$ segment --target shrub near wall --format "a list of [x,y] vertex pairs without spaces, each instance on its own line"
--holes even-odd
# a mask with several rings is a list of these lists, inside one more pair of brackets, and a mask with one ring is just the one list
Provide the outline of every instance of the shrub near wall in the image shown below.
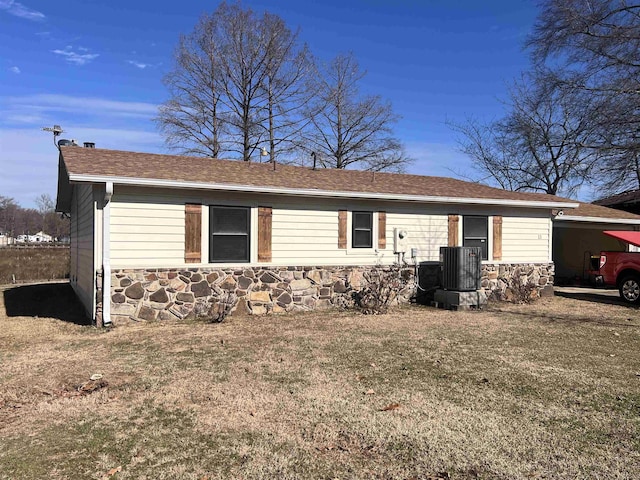
[[63,279],[69,278],[70,267],[69,246],[64,247],[6,247],[0,248],[0,284],[7,284],[15,282],[20,283],[42,280]]

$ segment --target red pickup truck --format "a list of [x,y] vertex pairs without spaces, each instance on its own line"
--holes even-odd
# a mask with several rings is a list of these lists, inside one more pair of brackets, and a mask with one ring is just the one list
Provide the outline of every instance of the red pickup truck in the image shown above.
[[[618,288],[622,299],[633,304],[640,304],[640,252],[604,251],[600,253],[599,268],[590,272],[595,276],[596,285],[607,287],[614,287]],[[622,231],[604,231],[603,233],[613,237],[627,242],[633,245],[640,246],[640,232]]]

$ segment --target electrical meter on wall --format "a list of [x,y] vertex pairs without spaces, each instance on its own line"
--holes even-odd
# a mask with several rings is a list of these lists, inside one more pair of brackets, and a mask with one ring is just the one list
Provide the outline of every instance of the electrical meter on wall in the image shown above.
[[394,228],[394,253],[406,253],[408,249],[408,233],[405,229],[399,228]]

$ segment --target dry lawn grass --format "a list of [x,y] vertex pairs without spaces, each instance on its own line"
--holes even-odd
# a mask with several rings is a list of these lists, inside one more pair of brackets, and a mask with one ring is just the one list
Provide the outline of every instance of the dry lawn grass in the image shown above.
[[[133,324],[106,332],[51,318],[7,315],[0,304],[0,478],[187,479],[241,478],[386,479],[640,478],[640,311],[622,306],[590,303],[558,297],[532,306],[501,305],[482,312],[452,312],[420,307],[404,308],[382,316],[330,313],[230,319],[224,324]],[[102,373],[109,387],[85,396],[74,395],[75,388],[95,372]]]
[[0,285],[5,284],[12,283],[15,275],[15,281],[19,283],[37,280],[65,279],[69,277],[69,259],[70,251],[68,247],[61,247],[57,248],[47,247],[9,248],[0,248]]

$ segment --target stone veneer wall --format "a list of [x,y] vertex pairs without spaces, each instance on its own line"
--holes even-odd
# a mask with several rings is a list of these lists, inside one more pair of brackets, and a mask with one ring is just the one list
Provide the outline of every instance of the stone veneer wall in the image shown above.
[[[114,323],[127,318],[146,320],[163,320],[210,317],[212,311],[217,311],[219,298],[226,292],[232,292],[239,298],[234,312],[260,315],[270,313],[292,312],[353,306],[352,293],[367,285],[367,272],[371,267],[247,267],[233,268],[133,269],[117,269],[112,272],[111,285],[111,316]],[[399,302],[409,301],[413,292],[413,267],[403,269],[410,281],[397,298]],[[97,311],[103,310],[99,304]]]
[[[352,293],[366,286],[368,270],[385,267],[247,267],[234,268],[209,268],[195,267],[180,269],[113,269],[111,279],[111,319],[116,324],[123,320],[166,320],[192,318],[208,318],[217,309],[220,296],[226,292],[235,293],[239,299],[234,313],[260,315],[270,313],[291,312],[354,306]],[[529,279],[538,285],[541,296],[553,289],[553,263],[547,264],[486,264],[482,266],[482,287],[492,292],[494,298],[509,300],[508,279],[517,272],[526,283]],[[420,270],[421,287],[428,290],[438,285],[438,264],[430,263]],[[405,267],[402,275],[409,279],[407,286],[400,293],[396,302],[407,302],[415,297],[414,267]],[[102,308],[100,292],[96,308],[96,318],[100,326]],[[101,287],[102,273],[98,272],[96,282]]]
[[490,292],[490,296],[497,300],[511,300],[512,296],[509,286],[509,282],[515,275],[519,275],[522,284],[533,283],[537,288],[537,292],[539,296],[544,297],[553,296],[553,287],[555,267],[553,263],[548,263],[544,264],[483,264],[482,267],[481,287]]

